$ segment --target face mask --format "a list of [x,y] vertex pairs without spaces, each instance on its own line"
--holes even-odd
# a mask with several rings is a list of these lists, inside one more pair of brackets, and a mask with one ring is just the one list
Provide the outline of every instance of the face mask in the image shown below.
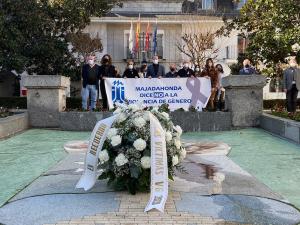
[[247,64],[246,66],[245,64],[245,68],[249,68],[251,66]]
[[156,59],[154,60],[153,61],[154,64],[158,64],[158,60]]
[[94,65],[94,60],[88,60],[88,64],[90,65]]
[[294,62],[291,62],[290,65],[292,67],[296,67],[298,65]]
[[195,71],[199,72],[200,70],[200,68],[196,68]]
[[104,58],[103,61],[104,63],[108,63],[109,59],[108,61],[108,58]]
[[170,68],[170,71],[173,72],[175,71],[175,68]]
[[128,67],[129,69],[133,69],[133,65],[129,65]]

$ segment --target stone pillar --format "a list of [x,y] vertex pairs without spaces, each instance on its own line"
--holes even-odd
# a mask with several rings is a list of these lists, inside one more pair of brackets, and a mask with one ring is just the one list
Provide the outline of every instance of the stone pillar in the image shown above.
[[70,83],[70,79],[66,77],[62,76],[54,75],[30,75],[25,78],[24,85],[28,90],[27,95],[27,107],[29,115],[29,122],[32,127],[43,127],[54,128],[59,127],[59,112],[65,111],[66,105],[66,90]]
[[225,77],[222,81],[223,85],[226,90],[226,109],[231,112],[232,118],[231,117],[233,127],[251,127],[259,125],[259,118],[262,113],[263,109],[263,88],[266,84],[266,77],[259,75],[232,75]]

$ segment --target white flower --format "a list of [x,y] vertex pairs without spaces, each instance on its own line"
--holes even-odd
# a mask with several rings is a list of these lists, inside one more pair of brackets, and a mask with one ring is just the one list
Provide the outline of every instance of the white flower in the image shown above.
[[165,119],[169,120],[170,118],[168,113],[164,112],[161,113],[161,114]]
[[121,144],[122,140],[121,136],[119,135],[115,135],[117,136],[113,136],[111,139],[111,143],[113,147],[114,145],[114,147],[120,144]]
[[178,156],[176,155],[172,157],[172,165],[174,166],[178,164],[179,162]]
[[109,129],[109,130],[107,134],[107,138],[110,139],[114,136],[116,136],[118,132],[118,129],[114,128],[113,128]]
[[152,112],[158,112],[158,107],[154,107],[151,111]]
[[140,110],[139,106],[135,104],[132,104],[128,106],[128,109],[132,111],[132,112],[136,112],[136,111]]
[[109,160],[109,156],[107,150],[103,149],[105,150],[100,151],[99,155],[99,159],[101,164],[107,162]]
[[117,165],[118,166],[122,166],[126,164],[127,162],[128,164],[128,160],[123,153],[120,153],[115,159],[115,161]]
[[141,128],[145,126],[146,125],[146,121],[141,117],[136,117],[138,118],[135,118],[133,122],[136,127]]
[[117,119],[117,122],[121,123],[125,121],[127,118],[126,114],[124,113],[120,113]]
[[186,153],[187,155],[185,148],[182,148],[179,154],[180,154],[179,157],[180,161],[181,161],[186,158]]
[[143,156],[141,159],[141,164],[142,168],[147,169],[151,167],[151,158],[148,156]]
[[115,114],[119,114],[123,111],[122,110],[120,107],[116,109],[113,113],[115,116]]
[[174,128],[176,131],[179,137],[181,136],[183,131],[182,132],[182,128],[178,125],[176,126],[174,126]]
[[175,140],[174,138],[174,144],[178,150],[179,149],[181,148],[181,141],[180,140],[176,138]]
[[300,45],[298,43],[294,43],[296,44],[292,45],[292,49],[295,53],[296,52],[300,51]]
[[146,147],[146,143],[143,139],[139,138],[140,139],[135,140],[133,144],[134,147],[139,151],[143,151]]
[[172,135],[171,132],[167,131],[165,135],[167,143],[168,141],[169,143],[172,139]]
[[146,121],[149,121],[150,120],[149,113],[147,110],[143,115],[143,119]]

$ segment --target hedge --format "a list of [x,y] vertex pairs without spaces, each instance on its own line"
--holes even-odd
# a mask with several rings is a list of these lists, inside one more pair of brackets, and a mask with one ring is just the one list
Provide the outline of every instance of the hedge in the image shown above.
[[[11,108],[15,108],[26,109],[27,107],[27,102],[26,97],[0,97],[0,107]],[[274,100],[264,100],[263,103],[264,109],[271,109],[277,107],[285,107],[286,103],[286,100],[282,99],[278,99]],[[76,109],[80,109],[81,107],[82,101],[80,97],[71,97],[67,99],[66,103],[68,111],[69,110]],[[97,107],[101,107],[101,99],[100,101]],[[300,100],[299,98],[297,104],[300,105]]]

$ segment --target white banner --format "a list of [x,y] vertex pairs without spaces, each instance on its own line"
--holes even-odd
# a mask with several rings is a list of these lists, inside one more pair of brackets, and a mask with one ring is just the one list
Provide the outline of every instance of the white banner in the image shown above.
[[160,79],[156,78],[149,79],[149,78],[132,79],[112,78],[107,78],[105,81],[107,97],[108,98],[109,108],[113,108],[113,103],[118,102],[123,103],[125,99],[129,101],[129,104],[137,103],[141,103],[147,106],[159,106],[165,103],[169,105],[171,111],[181,108],[188,110],[191,106],[195,107],[198,111],[202,111],[202,108],[205,108],[211,94],[211,83],[210,79],[204,78],[164,78]]
[[102,147],[106,138],[108,131],[118,115],[114,115],[114,116],[104,119],[98,122],[94,128],[89,142],[88,149],[85,160],[85,168],[84,172],[76,186],[76,188],[82,188],[86,191],[90,189],[94,186],[95,183],[97,178],[96,176],[99,152],[102,150]]
[[168,196],[168,169],[167,156],[165,136],[165,132],[162,127],[158,120],[153,114],[149,113],[150,119],[151,144],[151,195],[148,203],[145,209],[145,212],[149,211],[152,209],[156,209],[162,212],[164,211],[164,207]]

